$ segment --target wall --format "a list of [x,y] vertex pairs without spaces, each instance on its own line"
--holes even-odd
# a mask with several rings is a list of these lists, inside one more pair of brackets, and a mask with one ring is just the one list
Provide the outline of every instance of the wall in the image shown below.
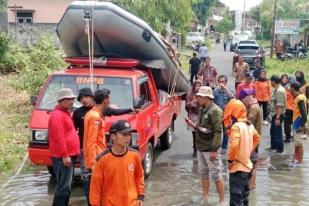
[[[22,6],[23,8],[18,10],[36,10],[33,14],[33,22],[36,23],[58,23],[65,11],[67,7],[73,0],[8,0],[8,6],[14,6],[16,3],[16,6]],[[12,9],[8,9],[8,22],[11,23],[15,23],[15,12],[10,10],[14,10]]]

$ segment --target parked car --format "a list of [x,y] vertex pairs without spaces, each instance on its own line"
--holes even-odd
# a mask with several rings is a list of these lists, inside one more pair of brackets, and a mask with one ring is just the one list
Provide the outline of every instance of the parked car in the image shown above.
[[230,51],[235,51],[239,43],[239,42],[244,41],[245,41],[249,40],[249,36],[245,34],[236,34],[232,36],[232,40],[230,44]]
[[245,63],[246,61],[249,65],[250,69],[254,69],[255,65],[255,63],[254,63],[256,59],[259,59],[262,65],[265,65],[265,54],[264,50],[257,44],[255,43],[242,43],[238,45],[234,55],[233,58],[233,67],[234,69],[234,65],[238,62],[238,58],[240,55],[244,57]]
[[205,41],[205,35],[204,37],[203,33],[199,32],[189,32],[186,37],[186,45],[192,45],[192,43],[196,42],[200,42],[204,43]]
[[[140,61],[132,59],[109,59],[101,60],[99,59],[94,61],[94,74],[92,79],[89,75],[89,59],[81,57],[79,58],[67,58],[66,62],[70,64],[68,68],[60,72],[56,72],[49,76],[44,85],[37,98],[33,98],[33,102],[34,108],[29,122],[30,136],[28,151],[31,162],[35,164],[46,165],[51,172],[52,170],[52,164],[49,151],[48,138],[48,124],[50,113],[55,107],[57,103],[56,98],[57,91],[62,88],[71,88],[77,96],[80,88],[89,87],[92,80],[95,90],[105,88],[111,90],[111,104],[118,108],[133,108],[140,109],[140,112],[119,116],[105,118],[105,127],[107,137],[111,123],[119,119],[124,119],[130,122],[132,127],[138,131],[132,134],[132,138],[130,146],[138,150],[142,160],[146,177],[151,173],[154,154],[154,148],[159,142],[162,148],[167,149],[171,146],[173,138],[174,122],[181,110],[181,98],[177,96],[171,97],[164,91],[157,89],[151,69],[140,65]],[[75,100],[74,109],[81,106],[79,102]]]

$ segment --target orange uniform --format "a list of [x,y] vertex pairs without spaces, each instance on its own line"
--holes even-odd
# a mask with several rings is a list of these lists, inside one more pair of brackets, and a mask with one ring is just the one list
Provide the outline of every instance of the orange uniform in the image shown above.
[[256,88],[256,99],[260,102],[266,102],[270,101],[271,95],[271,89],[269,80],[265,80],[267,81],[257,81],[255,82]]
[[85,167],[91,170],[95,162],[96,156],[102,152],[106,149],[106,141],[105,136],[104,121],[103,116],[95,107],[92,109],[86,114],[84,122],[84,133],[83,148],[85,160]]
[[294,98],[290,91],[291,90],[286,89],[287,100],[286,105],[286,109],[293,110],[294,110]]
[[120,155],[113,154],[112,149],[107,149],[98,157],[98,161],[95,166],[92,177],[91,181],[90,190],[90,202],[92,206],[137,206],[137,200],[144,200],[144,179],[143,170],[141,162],[139,155],[136,151],[129,149],[127,151],[124,155]]
[[236,122],[232,127],[229,134],[229,140],[230,138],[229,145],[230,149],[229,150],[228,160],[233,162],[229,169],[230,173],[233,173],[239,171],[248,172],[248,173],[252,170],[253,166],[252,161],[251,163],[250,156],[251,154],[255,149],[258,145],[260,141],[260,136],[252,124],[249,125],[247,122]]

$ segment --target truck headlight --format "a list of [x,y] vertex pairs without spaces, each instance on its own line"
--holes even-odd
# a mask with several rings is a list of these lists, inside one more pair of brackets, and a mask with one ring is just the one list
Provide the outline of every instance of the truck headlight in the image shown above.
[[139,143],[138,145],[139,135],[138,133],[131,133],[131,146],[134,147],[138,147]]
[[46,130],[33,130],[33,140],[36,141],[43,141],[47,142],[48,140],[48,131]]

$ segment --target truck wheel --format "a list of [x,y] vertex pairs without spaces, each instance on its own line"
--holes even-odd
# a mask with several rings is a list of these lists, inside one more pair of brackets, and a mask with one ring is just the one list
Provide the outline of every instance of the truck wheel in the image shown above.
[[56,180],[56,176],[53,166],[47,166],[47,169],[50,175],[51,175],[51,179],[52,179]]
[[144,159],[142,163],[143,164],[144,174],[145,178],[147,178],[150,174],[152,170],[153,160],[153,148],[151,143],[149,142],[148,141],[147,150],[147,151]]
[[172,124],[164,133],[161,137],[160,140],[161,148],[165,150],[170,148],[172,144],[173,138],[173,122]]

